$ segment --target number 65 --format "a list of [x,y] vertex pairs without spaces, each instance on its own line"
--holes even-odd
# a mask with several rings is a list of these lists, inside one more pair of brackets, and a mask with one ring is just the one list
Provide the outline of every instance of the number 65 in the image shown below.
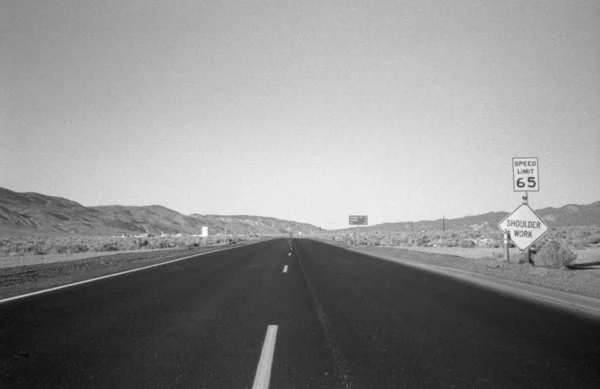
[[[526,186],[529,188],[535,188],[536,186],[537,185],[534,177],[528,177],[527,182],[528,185]],[[524,181],[523,182],[524,178],[519,178],[517,181],[517,187],[520,188],[524,188],[526,185]]]

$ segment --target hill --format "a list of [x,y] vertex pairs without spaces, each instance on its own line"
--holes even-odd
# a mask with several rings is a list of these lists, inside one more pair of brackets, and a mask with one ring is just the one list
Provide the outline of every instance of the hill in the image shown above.
[[141,206],[127,206],[113,205],[93,207],[86,207],[76,202],[64,198],[48,196],[37,193],[20,193],[0,188],[0,236],[55,235],[92,235],[151,234],[200,234],[203,226],[208,226],[210,234],[223,233],[226,227],[229,233],[246,235],[253,234],[280,234],[289,231],[308,233],[320,231],[320,228],[309,224],[283,220],[267,217],[239,215],[235,216],[203,215],[195,214],[186,216],[175,211],[159,205]]
[[[497,225],[509,212],[491,212],[483,214],[453,219],[440,219],[428,221],[384,223],[360,228],[368,232],[369,230],[412,231],[423,231],[442,230],[443,227],[447,230],[458,230],[466,228],[479,229],[497,229]],[[571,204],[556,208],[549,207],[537,210],[536,212],[549,226],[556,227],[583,226],[600,226],[600,200],[587,205],[575,205]],[[352,228],[337,230],[338,231],[350,231]]]
[[321,228],[315,226],[310,224],[281,220],[273,218],[256,216],[242,215],[223,216],[217,215],[205,215],[193,214],[189,216],[201,221],[205,225],[211,225],[218,230],[222,230],[226,227],[229,229],[231,225],[236,225],[236,233],[245,234],[251,234],[254,230],[258,229],[262,231],[266,234],[275,234],[284,233],[288,231],[292,231],[306,233],[311,233],[321,231]]

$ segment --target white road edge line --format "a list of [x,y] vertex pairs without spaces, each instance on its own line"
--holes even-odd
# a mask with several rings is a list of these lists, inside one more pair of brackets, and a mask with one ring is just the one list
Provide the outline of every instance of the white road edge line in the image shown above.
[[270,381],[272,363],[273,361],[278,325],[269,325],[266,334],[261,353],[260,359],[258,364],[252,389],[268,389]]
[[[463,280],[472,283],[486,286],[493,290],[501,290],[519,298],[527,296],[531,299],[539,302],[543,302],[564,308],[571,308],[590,315],[600,315],[600,309],[594,306],[581,304],[564,299],[554,297],[531,291],[525,290],[524,287],[515,287],[499,283],[503,280],[508,281],[500,278],[498,282],[487,281],[476,277],[483,275],[478,273],[470,274],[472,273],[461,269],[448,268],[444,268],[434,265],[428,265],[401,258],[392,258],[376,255],[378,254],[360,251],[352,248],[343,247],[327,243],[324,243],[333,246],[357,253],[363,254],[394,263],[398,263],[436,273]],[[531,286],[539,288],[545,288],[534,284],[522,283],[526,286]],[[594,299],[586,296],[576,295],[576,296],[588,299]],[[558,290],[555,290],[560,293],[569,293]],[[518,284],[518,281],[512,281]]]
[[501,289],[516,295],[524,294],[541,300],[546,300],[550,302],[553,302],[559,305],[566,305],[585,310],[593,311],[600,314],[600,309],[572,302],[526,290],[519,290],[512,287],[475,278],[475,277],[464,276],[459,274],[451,274],[452,271],[461,269],[453,269],[447,272],[444,269],[439,271],[439,273],[454,276],[458,278],[488,286],[491,288]]
[[107,275],[91,279],[80,281],[73,283],[58,286],[46,289],[12,297],[3,299],[0,300],[0,304],[11,301],[24,298],[31,296],[50,292],[83,284],[92,282],[121,275],[135,272],[176,262],[188,259],[195,257],[217,252],[222,251],[233,249],[242,246],[235,246],[237,247],[232,247],[210,251],[172,260],[139,268],[129,270],[117,273]]
[[283,272],[283,273],[287,273],[288,269],[288,265],[284,265]]

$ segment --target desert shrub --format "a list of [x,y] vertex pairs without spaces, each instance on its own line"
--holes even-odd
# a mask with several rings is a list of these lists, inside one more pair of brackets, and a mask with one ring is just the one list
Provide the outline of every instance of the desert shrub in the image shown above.
[[56,243],[52,245],[51,246],[47,252],[47,253],[52,254],[67,254],[69,249],[68,245],[67,245],[60,243]]
[[176,247],[181,248],[187,248],[189,245],[183,240],[179,240],[181,241],[176,242]]
[[591,231],[586,229],[578,230],[576,236],[582,238],[583,238],[587,237],[591,235]]
[[441,238],[431,243],[433,244],[437,247],[446,247],[448,246],[448,242],[447,239]]
[[103,252],[110,251],[119,251],[119,248],[118,248],[116,243],[114,242],[107,242],[100,244],[97,251]]
[[427,245],[429,241],[429,237],[425,235],[422,235],[414,240],[412,245],[422,247]]
[[73,244],[68,247],[68,252],[71,253],[78,253],[87,252],[89,251],[89,247],[87,245],[83,244]]
[[543,245],[538,253],[534,257],[534,263],[540,266],[554,268],[564,268],[570,265],[577,259],[577,255],[573,253],[569,247],[563,243],[559,243],[558,241],[548,241]]
[[459,244],[459,240],[456,236],[455,238],[449,239],[446,242],[447,247],[457,247]]
[[169,242],[162,240],[157,240],[151,243],[151,248],[154,249],[160,249],[169,248],[170,246]]
[[33,242],[35,243],[30,243],[24,246],[22,250],[24,255],[43,255],[47,253],[47,249],[43,243],[37,242]]
[[475,246],[475,244],[472,240],[464,239],[459,242],[459,246],[462,248],[471,248]]
[[589,244],[600,244],[600,233],[596,233],[592,235],[591,235],[586,238],[586,242]]
[[487,242],[485,247],[494,248],[498,248],[502,247],[500,240],[496,239],[492,239]]
[[[182,235],[178,236],[134,238],[87,237],[80,236],[62,237],[51,236],[39,237],[0,237],[0,256],[40,255],[51,254],[67,254],[89,252],[135,250],[141,248],[150,249],[183,247],[197,245],[202,242],[199,238]],[[229,240],[235,242],[248,239],[248,237],[232,236]],[[219,238],[209,237],[205,242],[211,244]]]

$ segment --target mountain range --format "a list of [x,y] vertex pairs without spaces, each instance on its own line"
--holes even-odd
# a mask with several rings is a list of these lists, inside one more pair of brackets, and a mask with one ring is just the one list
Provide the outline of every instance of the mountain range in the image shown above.
[[[265,235],[282,234],[290,231],[307,234],[325,231],[319,227],[310,224],[259,216],[241,215],[183,214],[159,205],[141,206],[128,206],[114,205],[91,207],[86,207],[72,200],[35,193],[19,193],[0,187],[0,236],[55,235],[95,235],[148,234],[200,234],[203,226],[207,226],[211,235],[225,232],[225,227],[229,233],[246,235],[253,234]],[[496,229],[497,224],[509,213],[506,212],[492,212],[483,214],[453,219],[407,222],[384,223],[360,228],[367,230],[414,231],[471,228],[475,229],[488,228]],[[559,208],[550,207],[536,210],[537,214],[551,227],[600,225],[600,200],[588,205],[566,205]],[[339,232],[352,230],[348,228],[334,231]]]
[[[476,229],[482,229],[489,228],[496,229],[499,222],[510,213],[502,211],[451,219],[441,219],[426,221],[385,223],[371,226],[361,226],[361,229],[370,230],[404,231],[407,232],[412,231],[451,230],[455,230],[467,228]],[[595,225],[600,227],[600,201],[585,205],[578,205],[570,204],[557,208],[549,207],[541,209],[535,210],[538,216],[550,227],[591,226]],[[354,229],[348,228],[339,231],[350,231]]]
[[203,226],[207,226],[211,235],[225,232],[225,227],[228,233],[248,235],[253,234],[266,235],[281,234],[289,231],[307,233],[321,231],[319,227],[310,224],[259,216],[239,215],[224,216],[218,215],[183,214],[159,205],[141,206],[125,206],[115,205],[88,207],[67,199],[35,193],[19,193],[0,187],[0,236],[55,235],[91,235],[152,234],[156,235],[181,233],[193,235],[201,233]]

